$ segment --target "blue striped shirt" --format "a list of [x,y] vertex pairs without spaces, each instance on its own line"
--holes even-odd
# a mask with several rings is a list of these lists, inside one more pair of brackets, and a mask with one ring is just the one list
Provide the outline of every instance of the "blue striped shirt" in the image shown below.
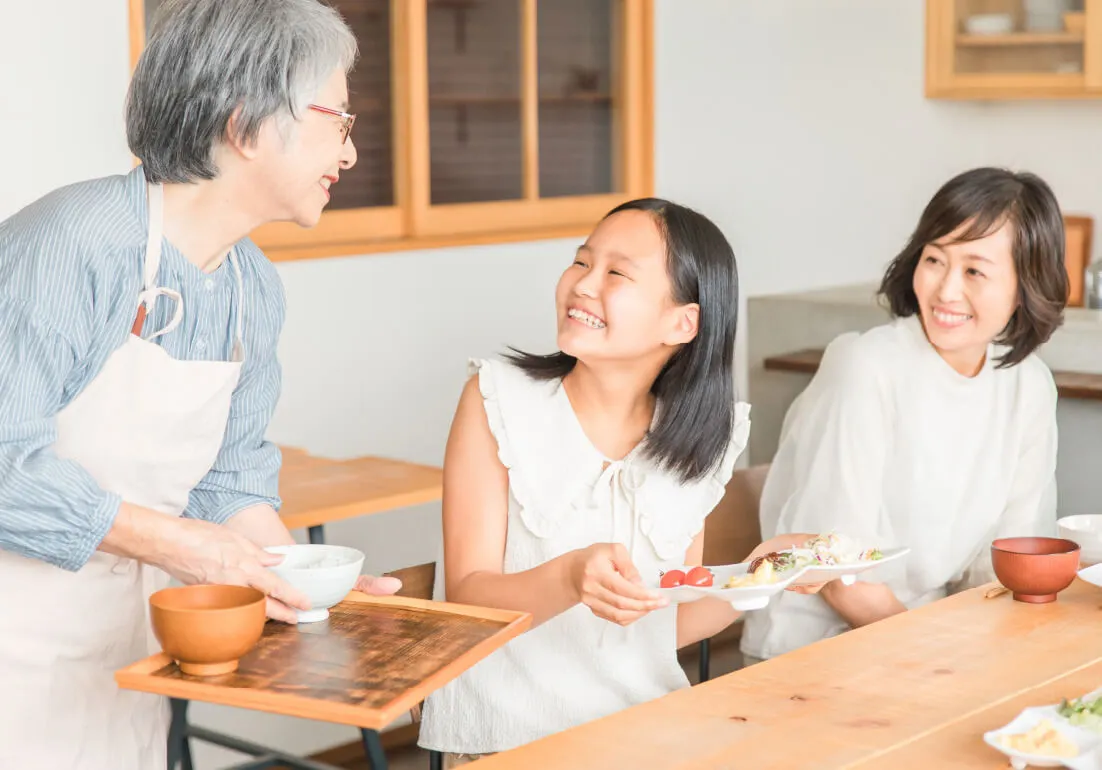
[[[112,525],[122,499],[100,488],[80,464],[57,457],[50,448],[56,438],[56,415],[96,377],[113,351],[123,344],[135,318],[145,252],[148,215],[144,176],[140,166],[128,174],[83,182],[56,190],[0,223],[0,548],[76,571],[88,560]],[[244,365],[233,398],[225,437],[214,466],[190,495],[186,516],[221,523],[248,506],[266,503],[278,508],[279,450],[264,437],[280,393],[281,376],[276,347],[286,312],[279,274],[254,243],[246,238],[236,246],[244,283]],[[207,275],[165,240],[157,284],[181,292],[186,312],[178,328],[153,340],[177,360],[230,360],[238,308],[235,274],[228,261]],[[171,320],[175,303],[161,299],[146,322],[146,331],[162,328]]]

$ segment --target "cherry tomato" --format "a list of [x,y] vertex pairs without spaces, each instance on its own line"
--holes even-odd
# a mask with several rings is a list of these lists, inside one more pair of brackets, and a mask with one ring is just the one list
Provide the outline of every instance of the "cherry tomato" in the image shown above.
[[684,584],[699,587],[705,587],[713,585],[714,576],[709,570],[700,566],[692,568],[685,577]]
[[664,573],[661,578],[660,585],[661,588],[673,588],[681,585],[685,582],[686,574],[680,570],[675,569]]

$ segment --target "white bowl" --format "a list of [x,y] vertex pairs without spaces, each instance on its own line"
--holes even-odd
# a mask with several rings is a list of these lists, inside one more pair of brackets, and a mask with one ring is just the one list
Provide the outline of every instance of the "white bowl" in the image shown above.
[[1102,563],[1102,514],[1084,514],[1064,517],[1057,520],[1059,537],[1067,539],[1079,544],[1081,549],[1080,562],[1081,567],[1085,567],[1095,564]]
[[359,550],[345,546],[313,544],[268,547],[266,551],[285,555],[283,562],[269,569],[308,597],[311,603],[311,609],[297,612],[299,623],[316,622],[328,618],[330,608],[344,599],[353,588],[361,572],[365,555]]
[[1008,34],[1013,31],[1013,17],[1009,14],[999,14],[981,14],[969,16],[964,22],[965,31],[970,34],[977,35],[999,35]]

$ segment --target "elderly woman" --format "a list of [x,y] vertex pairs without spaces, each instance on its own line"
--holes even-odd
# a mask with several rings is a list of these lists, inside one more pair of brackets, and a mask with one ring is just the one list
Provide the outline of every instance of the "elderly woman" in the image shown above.
[[[259,225],[280,220],[315,225],[341,172],[355,164],[346,80],[357,50],[353,35],[335,12],[315,0],[180,0],[167,5],[133,77],[126,110],[129,147],[142,163],[127,175],[87,181],[52,192],[0,224],[0,580],[4,598],[0,621],[0,679],[9,695],[0,704],[0,767],[81,768],[85,770],[146,770],[165,766],[167,707],[163,700],[117,689],[112,672],[149,653],[145,608],[149,594],[172,576],[185,583],[248,584],[266,592],[271,617],[290,621],[306,600],[265,568],[279,561],[262,547],[294,542],[276,514],[279,451],[264,438],[281,387],[276,345],[286,311],[279,276],[247,234]],[[362,578],[359,589],[392,593],[397,581]]]

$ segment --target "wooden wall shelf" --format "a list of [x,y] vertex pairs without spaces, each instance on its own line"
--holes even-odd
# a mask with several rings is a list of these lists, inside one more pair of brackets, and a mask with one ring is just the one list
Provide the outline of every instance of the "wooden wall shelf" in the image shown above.
[[974,35],[962,34],[957,36],[956,41],[958,46],[982,47],[1027,46],[1056,45],[1080,45],[1084,43],[1084,33],[1062,32],[1056,33],[1018,33],[1003,35]]
[[[1102,99],[1102,0],[1080,0],[1075,11],[1063,14],[1063,24],[1054,29],[1031,29],[1021,0],[926,0],[926,55],[925,96],[935,99],[999,100],[1039,99]],[[1003,34],[970,34],[969,19],[982,14],[1004,14],[1010,17],[1010,32]]]

